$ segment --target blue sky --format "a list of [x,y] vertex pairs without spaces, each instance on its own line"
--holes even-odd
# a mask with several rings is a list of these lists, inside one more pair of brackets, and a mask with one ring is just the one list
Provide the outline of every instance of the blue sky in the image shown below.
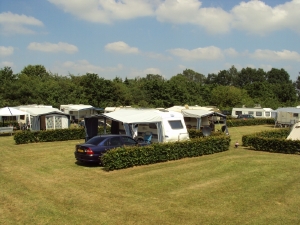
[[246,67],[261,68],[268,72],[271,68],[285,69],[293,81],[297,79],[300,71],[300,0],[261,0],[241,1],[233,0],[85,0],[0,0],[0,68],[7,66],[11,67],[15,73],[19,73],[27,65],[44,65],[48,71],[59,75],[95,73],[106,79],[144,77],[148,74],[158,74],[168,79],[186,69],[191,69],[206,76],[210,73],[217,73],[221,70],[227,70],[233,65],[239,70]]

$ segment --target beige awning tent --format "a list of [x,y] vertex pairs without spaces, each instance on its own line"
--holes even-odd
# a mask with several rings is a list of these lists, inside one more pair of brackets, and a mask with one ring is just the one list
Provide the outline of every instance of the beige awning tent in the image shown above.
[[292,128],[290,133],[287,138],[289,140],[300,140],[300,122],[298,122],[294,124]]

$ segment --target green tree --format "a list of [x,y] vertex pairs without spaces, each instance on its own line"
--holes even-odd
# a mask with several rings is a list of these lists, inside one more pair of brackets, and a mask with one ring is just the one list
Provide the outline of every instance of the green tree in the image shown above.
[[237,106],[253,104],[252,100],[247,93],[247,91],[233,86],[218,86],[212,90],[211,93],[211,104],[216,106],[220,108],[228,108]]

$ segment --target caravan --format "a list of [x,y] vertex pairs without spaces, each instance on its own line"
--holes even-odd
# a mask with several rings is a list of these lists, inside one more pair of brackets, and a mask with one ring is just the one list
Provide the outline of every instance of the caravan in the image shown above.
[[237,115],[245,114],[249,114],[253,116],[255,118],[273,118],[274,112],[274,110],[270,108],[263,108],[259,107],[249,108],[244,107],[240,108],[233,108],[232,111],[232,115],[231,113],[232,118],[236,118],[239,116]]
[[286,107],[284,108],[279,108],[276,110],[275,125],[275,126],[282,127],[289,127],[296,123],[300,121],[300,108],[296,107]]
[[81,104],[75,105],[77,104],[68,104],[66,105],[60,105],[60,110],[65,113],[70,115],[70,118],[72,122],[78,123],[85,117],[87,117],[93,115],[97,113],[97,110],[101,110],[90,105],[85,105]]
[[155,109],[142,109],[124,108],[109,113],[105,113],[102,115],[104,118],[112,121],[111,128],[111,134],[126,134],[135,138],[136,139],[141,141],[146,139],[147,134],[152,136],[151,142],[168,142],[185,140],[189,139],[189,135],[185,124],[184,119],[182,114],[177,112],[171,112],[164,110],[163,111]]

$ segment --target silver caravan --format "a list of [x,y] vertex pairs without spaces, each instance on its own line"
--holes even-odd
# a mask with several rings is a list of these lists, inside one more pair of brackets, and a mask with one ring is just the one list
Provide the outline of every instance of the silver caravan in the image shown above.
[[97,113],[97,108],[94,107],[90,105],[76,104],[68,104],[66,105],[60,105],[60,110],[65,113],[70,115],[70,119],[76,123],[83,119],[84,117],[88,117]]
[[237,115],[245,114],[249,114],[254,116],[252,117],[259,118],[273,118],[276,116],[274,115],[275,111],[273,109],[269,108],[263,108],[259,107],[249,108],[243,107],[241,108],[233,108],[232,111],[232,118],[236,118],[239,116]]
[[275,126],[280,127],[289,127],[296,123],[300,121],[300,108],[296,107],[286,107],[284,108],[279,108],[276,110],[275,125]]

